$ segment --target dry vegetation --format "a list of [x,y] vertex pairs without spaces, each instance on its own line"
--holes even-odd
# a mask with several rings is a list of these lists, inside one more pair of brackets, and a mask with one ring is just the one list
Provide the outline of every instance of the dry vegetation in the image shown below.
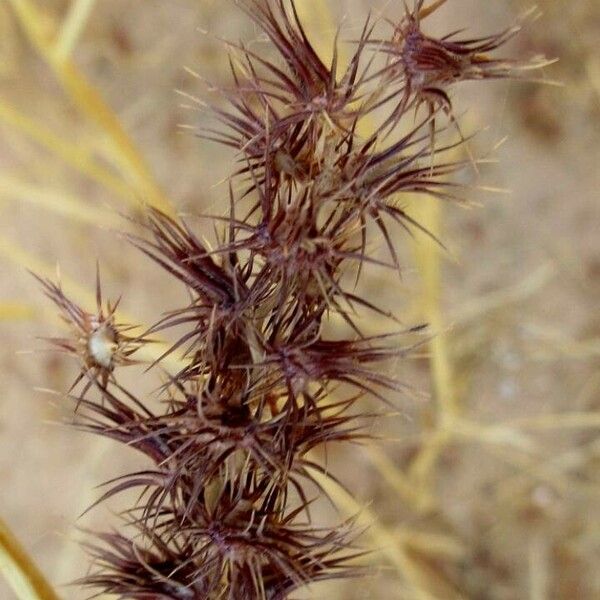
[[[385,298],[408,324],[426,320],[438,334],[419,359],[399,366],[401,376],[428,396],[402,400],[402,415],[390,417],[381,433],[388,441],[334,453],[328,458],[355,494],[330,489],[345,517],[358,513],[367,530],[364,543],[379,549],[374,561],[382,567],[370,579],[314,587],[313,598],[491,599],[498,600],[600,598],[600,312],[600,211],[598,205],[600,141],[600,61],[595,42],[600,34],[600,7],[591,2],[574,2],[567,15],[562,1],[541,0],[542,18],[528,27],[517,47],[562,58],[548,75],[565,83],[564,88],[498,83],[485,90],[466,87],[454,100],[458,110],[469,105],[465,123],[469,131],[486,128],[471,144],[478,154],[492,153],[498,164],[484,165],[472,198],[483,206],[465,209],[422,200],[411,210],[450,248],[446,254],[423,236],[404,241],[406,270],[403,295]],[[222,211],[229,154],[178,129],[180,123],[195,124],[199,116],[181,107],[174,89],[200,94],[200,84],[182,70],[186,65],[218,81],[227,68],[214,35],[252,37],[252,32],[226,2],[189,0],[43,0],[2,0],[0,7],[0,252],[3,402],[0,417],[0,515],[63,598],[81,598],[81,591],[60,585],[80,575],[86,566],[73,523],[100,492],[92,489],[137,460],[109,444],[49,424],[68,416],[68,410],[33,388],[66,389],[75,367],[46,353],[16,353],[41,346],[34,337],[48,333],[49,313],[27,268],[52,277],[60,261],[63,285],[83,303],[93,304],[94,260],[100,256],[108,295],[124,294],[122,308],[132,322],[151,322],[176,294],[158,271],[111,231],[121,226],[119,214],[137,212],[140,199],[163,208],[195,214]],[[340,17],[345,14],[347,31],[355,32],[368,8],[382,8],[371,0],[301,0],[299,4],[317,46],[326,54]],[[454,8],[442,10],[430,26],[452,30],[467,23],[482,35],[529,6],[521,1],[450,0]],[[80,522],[87,527],[112,522],[109,511],[101,507]],[[373,296],[385,295],[386,281],[370,280]],[[13,598],[13,592],[0,581],[0,598]]]

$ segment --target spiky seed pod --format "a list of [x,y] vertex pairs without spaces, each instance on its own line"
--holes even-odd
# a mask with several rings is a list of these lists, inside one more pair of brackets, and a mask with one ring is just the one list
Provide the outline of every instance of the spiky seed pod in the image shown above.
[[468,80],[520,78],[524,72],[544,66],[549,63],[543,59],[518,60],[494,56],[490,54],[505,45],[521,31],[523,22],[532,12],[528,13],[514,25],[497,33],[480,38],[460,39],[457,32],[438,38],[425,34],[422,28],[423,20],[448,1],[440,0],[425,8],[425,0],[418,0],[411,11],[405,6],[405,15],[394,27],[394,32],[391,40],[379,40],[379,50],[389,54],[389,61],[385,71],[388,77],[400,81],[402,88],[402,98],[398,108],[398,115],[416,105],[426,104],[432,113],[439,107],[449,114],[452,108],[448,90],[449,86],[455,83]]
[[100,381],[102,386],[106,386],[116,366],[137,364],[130,356],[150,340],[139,337],[131,337],[126,334],[136,328],[136,326],[117,323],[115,315],[119,302],[112,303],[108,301],[106,307],[103,306],[99,271],[97,271],[96,284],[96,313],[87,312],[65,295],[59,283],[33,275],[40,282],[45,293],[60,309],[61,317],[71,328],[71,336],[66,338],[46,338],[55,347],[79,360],[81,365],[80,373],[72,385],[71,390],[81,381],[85,380],[83,396],[95,380]]
[[97,535],[97,541],[85,545],[97,569],[78,583],[96,589],[100,588],[121,598],[137,600],[215,600],[225,598],[229,600],[263,598],[267,600],[284,600],[296,589],[312,582],[356,574],[347,565],[348,560],[360,558],[363,554],[348,547],[352,522],[347,522],[335,531],[323,531],[309,526],[291,525],[298,514],[280,516],[269,507],[253,508],[251,492],[248,498],[235,495],[225,504],[219,504],[219,512],[204,511],[203,520],[196,525],[180,528],[174,533],[159,527],[149,529],[136,522],[129,524],[138,535],[127,537],[117,532]]
[[200,129],[200,134],[241,151],[242,166],[236,174],[248,174],[253,171],[253,183],[249,191],[273,177],[282,177],[292,181],[310,181],[315,179],[314,166],[327,158],[327,140],[349,130],[352,120],[360,109],[363,80],[366,74],[361,68],[361,61],[372,26],[366,22],[354,53],[345,71],[340,75],[338,71],[337,41],[331,65],[325,66],[306,35],[297,14],[294,2],[279,0],[267,3],[261,0],[242,0],[237,3],[266,35],[276,51],[279,59],[284,61],[285,69],[276,61],[260,56],[242,45],[233,46],[230,64],[235,85],[233,90],[221,89],[231,109],[215,108],[216,114],[226,127],[224,131],[206,130]]

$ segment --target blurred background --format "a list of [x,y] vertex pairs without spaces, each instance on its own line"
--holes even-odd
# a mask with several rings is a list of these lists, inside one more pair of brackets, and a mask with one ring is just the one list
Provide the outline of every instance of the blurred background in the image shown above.
[[[563,86],[513,82],[463,85],[452,93],[465,132],[481,131],[471,143],[472,152],[495,159],[482,167],[468,208],[423,202],[413,210],[444,241],[449,252],[441,252],[423,238],[401,240],[405,274],[401,285],[373,274],[369,283],[374,297],[386,289],[387,302],[410,324],[427,321],[438,334],[421,358],[396,365],[397,373],[422,393],[402,400],[402,415],[381,426],[387,440],[378,446],[348,447],[333,454],[331,467],[353,491],[352,497],[335,491],[342,518],[359,512],[366,546],[376,548],[378,569],[371,578],[316,586],[297,597],[347,599],[376,598],[534,600],[600,598],[600,142],[600,3],[586,1],[539,0],[540,15],[505,52],[518,56],[544,55],[561,59],[540,75]],[[73,363],[43,351],[39,336],[59,334],[60,324],[27,269],[53,277],[58,262],[65,290],[91,308],[97,257],[100,261],[106,297],[123,295],[122,312],[135,323],[151,323],[183,295],[154,267],[115,233],[124,225],[121,215],[136,215],[141,200],[188,214],[195,227],[206,227],[192,215],[227,211],[227,187],[219,183],[231,170],[232,154],[192,135],[201,115],[188,108],[195,103],[175,91],[204,96],[205,88],[184,66],[222,84],[229,80],[220,37],[252,39],[254,28],[228,1],[212,0],[4,0],[0,1],[0,357],[0,515],[65,600],[87,596],[67,583],[87,569],[76,526],[107,527],[116,521],[108,505],[77,518],[102,491],[94,487],[142,462],[131,452],[58,425],[72,408],[38,389],[67,390],[78,370]],[[352,40],[369,10],[397,19],[402,3],[368,0],[296,0],[314,43],[326,57],[338,22]],[[452,0],[429,20],[430,31],[446,33],[465,26],[477,37],[510,25],[531,4],[521,0]],[[0,579],[0,598],[17,598]]]

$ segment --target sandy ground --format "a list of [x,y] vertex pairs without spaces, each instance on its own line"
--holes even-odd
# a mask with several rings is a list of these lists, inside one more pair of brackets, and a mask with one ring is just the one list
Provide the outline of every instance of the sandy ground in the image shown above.
[[[600,597],[600,442],[600,241],[600,63],[594,41],[600,36],[600,5],[582,1],[571,3],[567,13],[559,0],[540,0],[543,16],[530,26],[511,50],[561,57],[546,76],[563,82],[563,87],[497,83],[465,86],[454,97],[469,130],[485,129],[472,143],[475,154],[485,153],[506,138],[492,156],[499,162],[483,167],[477,185],[507,189],[510,193],[473,192],[474,208],[445,207],[443,239],[450,250],[443,260],[442,308],[455,397],[465,423],[446,440],[430,473],[432,504],[419,507],[403,497],[390,474],[364,449],[347,448],[333,455],[333,466],[407,555],[411,568],[401,575],[388,563],[370,579],[315,587],[306,597],[347,599],[428,597],[494,600],[592,599]],[[0,416],[0,514],[53,583],[61,586],[86,570],[74,525],[95,526],[114,522],[109,506],[99,508],[78,522],[77,517],[99,494],[93,487],[141,462],[118,447],[52,424],[69,414],[66,406],[35,388],[67,389],[75,366],[47,353],[25,351],[44,347],[36,337],[60,331],[37,287],[23,267],[59,263],[64,277],[92,290],[96,257],[100,257],[107,295],[123,294],[123,308],[141,323],[153,321],[180,293],[166,286],[164,276],[111,231],[120,223],[113,210],[130,211],[116,195],[76,171],[5,119],[0,120],[0,308],[0,369],[3,388]],[[91,18],[72,54],[76,63],[111,106],[149,164],[151,173],[182,212],[225,211],[226,189],[216,184],[227,174],[229,153],[180,132],[178,123],[193,123],[198,116],[181,108],[175,89],[198,93],[198,84],[181,69],[186,65],[220,79],[227,69],[219,43],[198,29],[235,39],[252,31],[228,5],[214,1],[104,0],[97,2]],[[49,68],[31,48],[7,2],[0,4],[0,101],[15,107],[84,152],[92,152],[109,164],[112,148],[101,132],[71,105]],[[438,416],[426,359],[397,366],[406,379],[429,395],[428,401],[404,401],[403,416],[383,428],[394,440],[382,445],[388,464],[403,472],[421,448]],[[482,34],[509,22],[528,5],[519,1],[449,0],[453,7],[440,12],[432,26],[451,30],[462,23]],[[404,252],[408,271],[401,291],[386,281],[387,301],[418,321],[419,276],[409,242]],[[352,31],[369,8],[381,8],[369,0],[341,0],[333,9]],[[65,197],[94,210],[62,215],[47,206],[52,199]],[[53,20],[65,16],[69,3],[55,0],[40,3]],[[57,587],[67,600],[85,597],[73,587]],[[324,36],[330,33],[316,20],[310,31]],[[0,580],[0,598],[12,600],[12,593]],[[374,279],[370,284],[377,295],[382,282]]]

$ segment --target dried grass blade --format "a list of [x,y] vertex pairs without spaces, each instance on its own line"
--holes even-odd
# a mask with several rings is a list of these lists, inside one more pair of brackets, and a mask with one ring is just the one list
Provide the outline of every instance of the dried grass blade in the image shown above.
[[95,89],[78,70],[73,62],[56,50],[56,46],[53,42],[56,35],[56,28],[47,15],[43,14],[30,0],[9,0],[13,10],[31,43],[52,69],[64,90],[82,113],[94,123],[106,134],[112,145],[117,163],[129,179],[133,181],[140,195],[140,200],[165,212],[173,214],[172,205],[154,180],[145,162],[140,155],[115,114]]
[[20,131],[57,156],[74,168],[100,184],[113,193],[124,199],[131,204],[137,204],[133,189],[119,178],[98,164],[78,146],[62,138],[44,126],[32,119],[4,101],[0,99],[0,120]]
[[420,600],[435,600],[435,596],[429,592],[423,580],[424,574],[416,562],[412,560],[406,549],[396,535],[379,522],[376,515],[367,507],[361,505],[346,491],[324,474],[311,469],[311,474],[318,483],[341,510],[351,517],[356,519],[358,525],[364,526],[371,537],[378,552],[385,556],[388,561],[408,584],[408,588],[402,597],[413,598]]
[[34,307],[23,303],[11,302],[0,302],[0,321],[8,321],[29,320],[33,318],[36,312]]
[[55,48],[56,55],[58,60],[65,60],[72,52],[81,34],[91,15],[92,10],[97,0],[74,0],[68,13],[63,22],[61,29]]
[[27,554],[4,522],[0,518],[0,570],[15,593],[19,600],[60,600],[33,561]]
[[22,181],[12,176],[0,173],[0,195],[10,197],[21,202],[27,202],[78,222],[96,227],[115,227],[119,220],[115,213],[90,205],[82,199],[70,196],[61,190],[53,190],[46,187],[39,187],[26,181]]

